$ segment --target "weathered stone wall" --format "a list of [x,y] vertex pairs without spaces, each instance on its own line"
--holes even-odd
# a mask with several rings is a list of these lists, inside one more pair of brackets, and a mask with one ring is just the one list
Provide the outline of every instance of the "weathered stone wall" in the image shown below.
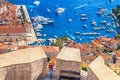
[[[74,72],[78,72],[79,74],[80,70],[80,62],[70,61],[63,60],[57,59],[56,70],[54,73],[54,77],[55,77],[59,78],[60,74],[61,69],[62,70]],[[68,73],[64,74],[65,75],[67,75],[71,77],[72,76],[74,75],[72,74],[66,74]]]
[[47,68],[47,59],[43,59],[43,67],[42,72],[39,76],[39,78],[42,78],[50,76],[49,75],[49,73],[47,72],[49,72]]
[[1,68],[0,69],[0,80],[36,80],[41,73],[43,68],[43,59],[39,59],[41,60],[38,60],[34,62],[30,63],[20,64],[12,65]]
[[88,79],[86,80],[99,80],[96,76],[92,71],[90,68],[88,71]]

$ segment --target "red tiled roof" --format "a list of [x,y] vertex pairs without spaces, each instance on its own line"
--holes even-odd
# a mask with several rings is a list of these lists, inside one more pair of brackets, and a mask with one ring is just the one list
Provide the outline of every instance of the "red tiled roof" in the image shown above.
[[1,19],[4,23],[4,24],[0,26],[0,33],[25,33],[26,32],[26,28],[23,28],[23,24],[21,24],[21,21],[16,14],[17,6],[11,4],[6,2],[2,2],[4,3],[1,3],[0,7],[6,7],[7,10],[2,13],[1,14]]
[[76,43],[73,41],[69,41],[66,46],[68,47],[79,48],[80,50],[81,46],[81,45]]
[[25,49],[26,48],[33,48],[33,46],[18,46],[17,50]]
[[98,45],[102,44],[101,43],[101,41],[99,40],[93,40],[92,43]]
[[116,51],[115,53],[116,57],[120,57],[120,51]]
[[0,30],[0,34],[5,33],[25,33],[26,32],[26,28],[3,28],[1,29]]

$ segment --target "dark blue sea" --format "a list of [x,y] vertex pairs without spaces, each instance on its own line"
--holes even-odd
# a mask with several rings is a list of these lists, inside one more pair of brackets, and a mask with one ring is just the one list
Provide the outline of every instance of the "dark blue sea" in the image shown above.
[[[42,34],[46,34],[46,36],[37,37],[40,38],[47,39],[51,38],[55,38],[55,36],[59,37],[65,35],[69,37],[70,39],[74,39],[76,42],[81,43],[85,42],[89,42],[94,39],[96,39],[102,36],[111,37],[115,36],[116,30],[114,22],[114,19],[113,19],[110,14],[113,7],[114,8],[118,5],[120,4],[120,0],[115,0],[111,2],[109,2],[110,0],[8,0],[14,4],[25,4],[27,7],[30,17],[34,17],[39,15],[42,16],[53,19],[55,21],[54,24],[44,25],[40,32]],[[55,10],[60,7],[65,8],[65,12],[60,14],[56,14],[55,11]],[[107,13],[106,11],[103,15],[97,15],[96,13],[100,8],[105,9],[107,9]],[[87,33],[85,32],[94,33],[92,32],[100,33],[100,35],[82,35],[83,33]],[[80,14],[86,14],[88,19],[83,21],[84,20],[80,20],[81,17]],[[106,28],[103,30],[93,30],[94,27],[101,27],[99,26],[103,26]],[[91,25],[90,21],[92,20],[93,18],[94,20],[97,24],[96,26]],[[109,25],[109,23],[112,25],[107,26],[99,22],[103,21],[105,20]],[[33,4],[34,3],[34,1],[38,1],[41,3],[37,5]],[[115,30],[111,32],[105,32],[110,29]],[[76,35],[75,32],[80,32],[80,35]],[[87,26],[85,29],[83,26],[85,23]],[[72,19],[72,21],[70,22],[68,22],[68,19]],[[51,11],[47,11],[48,8]]]

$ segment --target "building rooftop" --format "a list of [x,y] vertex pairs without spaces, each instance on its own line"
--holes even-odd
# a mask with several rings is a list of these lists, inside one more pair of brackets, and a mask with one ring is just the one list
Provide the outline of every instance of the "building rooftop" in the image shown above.
[[33,62],[40,59],[45,58],[46,58],[46,56],[42,48],[40,47],[37,47],[33,48],[28,48],[20,50],[7,53],[3,54],[0,55],[0,68],[3,67],[12,65],[16,64],[20,64]]
[[80,50],[75,48],[63,47],[60,53],[58,54],[57,59],[65,60],[70,61],[76,61],[81,62],[81,57]]
[[7,33],[7,34],[10,33],[25,33],[26,31],[26,27],[30,26],[28,24],[30,23],[25,22],[24,24],[21,18],[23,18],[18,16],[21,16],[19,10],[20,8],[17,7],[19,6],[13,5],[12,4],[7,2],[3,2],[2,4],[1,2],[0,9],[0,34]]
[[70,41],[67,42],[66,46],[73,48],[79,48],[80,50],[81,46],[82,45],[75,43],[75,42],[70,40]]
[[59,53],[59,47],[53,46],[41,46],[45,53]]
[[120,51],[119,50],[115,52],[116,57],[120,57]]
[[97,56],[99,57],[95,59],[89,66],[90,70],[91,69],[98,79],[99,80],[120,80],[120,76],[119,76],[105,65],[104,63],[104,59],[100,56]]
[[26,33],[26,28],[7,28],[3,29],[5,28],[0,28],[0,34],[8,33],[6,34],[11,33]]

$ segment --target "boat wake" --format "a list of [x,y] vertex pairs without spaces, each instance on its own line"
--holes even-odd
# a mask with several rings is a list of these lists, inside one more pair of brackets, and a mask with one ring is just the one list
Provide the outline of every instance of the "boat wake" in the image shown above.
[[87,6],[88,6],[88,4],[84,4],[79,6],[78,6],[74,8],[74,10]]
[[67,31],[64,32],[72,39],[75,40],[75,37]]
[[52,12],[48,7],[47,10],[48,12]]

